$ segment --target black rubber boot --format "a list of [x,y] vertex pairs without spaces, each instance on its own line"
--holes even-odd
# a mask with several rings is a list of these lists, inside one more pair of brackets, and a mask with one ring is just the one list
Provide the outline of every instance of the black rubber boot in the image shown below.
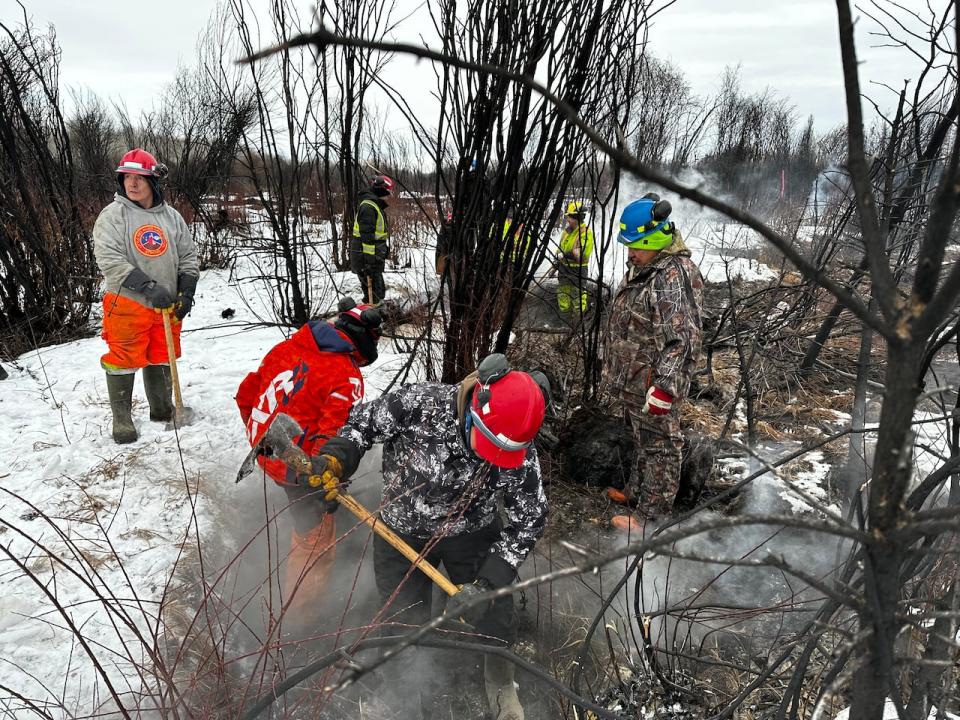
[[151,421],[168,421],[172,419],[174,409],[172,399],[172,384],[169,366],[165,365],[148,365],[143,370],[144,389],[149,403]]
[[118,375],[108,373],[106,377],[108,393],[113,417],[113,437],[116,443],[123,444],[134,442],[138,437],[137,431],[133,423],[131,413],[132,394],[135,377],[134,373]]

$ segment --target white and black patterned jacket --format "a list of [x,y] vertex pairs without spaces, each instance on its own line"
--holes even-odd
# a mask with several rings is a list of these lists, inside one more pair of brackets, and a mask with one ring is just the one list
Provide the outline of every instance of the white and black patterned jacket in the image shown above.
[[457,405],[458,386],[427,383],[405,386],[368,403],[355,406],[342,430],[324,446],[323,453],[336,456],[343,464],[345,478],[355,471],[363,453],[376,443],[383,443],[383,520],[397,532],[416,537],[453,536],[476,531],[489,525],[496,518],[498,497],[502,497],[507,519],[500,538],[491,548],[488,561],[478,574],[498,586],[507,584],[545,529],[547,506],[536,450],[531,445],[524,464],[513,470],[500,469],[479,458],[466,444]]

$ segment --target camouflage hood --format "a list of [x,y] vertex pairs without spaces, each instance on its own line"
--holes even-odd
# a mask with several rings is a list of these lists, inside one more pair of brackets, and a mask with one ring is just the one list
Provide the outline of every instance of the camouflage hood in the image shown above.
[[667,255],[687,257],[691,257],[692,256],[691,252],[685,243],[679,231],[677,230],[674,235],[674,239],[672,244],[660,251],[662,255]]

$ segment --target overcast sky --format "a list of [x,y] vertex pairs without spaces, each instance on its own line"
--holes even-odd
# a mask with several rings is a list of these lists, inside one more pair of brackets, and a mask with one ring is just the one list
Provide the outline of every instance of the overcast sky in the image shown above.
[[[741,65],[744,88],[755,92],[768,87],[791,101],[801,117],[814,114],[818,131],[824,131],[845,120],[834,0],[680,0],[657,17],[649,39],[652,52],[680,67],[698,92],[714,91],[726,65]],[[63,52],[61,79],[70,88],[87,88],[106,99],[124,102],[134,115],[155,103],[176,72],[178,63],[193,64],[195,42],[217,4],[217,0],[162,0],[153,3],[130,0],[26,0],[28,11],[38,25],[54,24]],[[904,52],[873,47],[878,41],[866,33],[875,26],[865,17],[858,23],[858,50],[865,80],[881,81],[898,87],[909,73],[910,59]],[[429,114],[429,90],[434,84],[431,70],[399,57],[388,71],[388,82],[403,90],[414,105]],[[399,27],[396,38],[415,42],[422,24],[414,20]],[[21,12],[14,0],[0,0],[4,22],[16,23]],[[890,97],[887,93],[864,83],[865,89],[879,99]],[[256,12],[266,12],[268,0],[250,0]],[[921,0],[901,0],[901,5],[922,8],[927,4]],[[418,6],[417,0],[399,0],[399,6],[408,10]],[[945,0],[931,1],[935,8],[943,8]],[[301,2],[306,16],[313,3]]]

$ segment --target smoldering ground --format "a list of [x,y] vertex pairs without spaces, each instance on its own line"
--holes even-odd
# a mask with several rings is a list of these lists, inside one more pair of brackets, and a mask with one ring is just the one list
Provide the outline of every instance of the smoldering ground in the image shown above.
[[[611,608],[609,624],[618,649],[638,667],[650,673],[650,664],[642,649],[642,623],[648,619],[656,661],[669,679],[682,685],[685,673],[704,679],[724,663],[749,669],[765,666],[771,655],[780,652],[810,620],[824,599],[822,593],[783,567],[828,584],[835,580],[849,547],[848,541],[811,529],[752,523],[700,532],[696,528],[721,517],[724,511],[748,521],[751,517],[792,514],[787,487],[776,477],[764,474],[745,487],[736,509],[704,511],[669,529],[689,531],[689,537],[657,552],[647,553],[634,567],[635,556],[611,565],[606,571],[609,578],[633,568],[634,573]],[[704,699],[706,706],[722,703],[738,691],[737,672],[729,671],[730,677],[717,682],[715,696]],[[739,562],[759,564],[755,566],[738,566]]]
[[[236,709],[249,708],[271,688],[337,647],[349,648],[355,641],[408,631],[406,626],[384,629],[378,624],[390,621],[395,608],[384,612],[373,574],[371,531],[344,508],[337,511],[336,561],[322,594],[308,599],[309,622],[296,622],[301,618],[285,615],[281,588],[292,527],[286,496],[272,481],[255,472],[237,486],[232,506],[221,510],[222,522],[215,544],[223,544],[208,582],[215,585],[218,625],[223,631],[221,640],[229,702]],[[321,717],[406,718],[453,712],[459,717],[482,717],[487,704],[483,694],[481,658],[478,654],[414,647],[405,650],[379,670],[361,676],[358,681],[333,694],[323,689],[336,684],[348,663],[344,662],[319,671],[273,702],[272,717]],[[382,479],[379,447],[365,455],[350,487],[350,493],[372,512],[379,506]],[[354,666],[372,663],[381,650],[364,650],[351,657]],[[443,592],[436,592],[433,609],[443,610]]]
[[[336,561],[323,595],[310,599],[315,611],[308,627],[298,627],[281,616],[281,585],[291,526],[285,493],[261,476],[252,475],[237,486],[232,506],[221,509],[221,528],[210,543],[208,583],[214,587],[212,603],[222,649],[223,683],[230,687],[223,695],[239,717],[274,686],[338,646],[348,648],[357,640],[387,634],[376,623],[390,620],[390,609],[384,613],[373,575],[371,532],[342,507],[337,513]],[[343,677],[344,670],[375,661],[380,650],[364,650],[304,680],[273,702],[272,717],[359,717],[375,719],[448,716],[479,719],[488,715],[480,652],[412,647],[342,690],[324,691]],[[529,590],[516,598],[519,633],[517,654],[564,682],[602,586],[602,576],[562,580]],[[528,718],[557,718],[559,698],[552,687],[518,670],[519,693]],[[371,511],[379,506],[381,482],[380,453],[376,448],[364,458],[349,492]],[[560,547],[542,542],[521,569],[521,577],[529,577],[571,564],[578,559]],[[465,634],[461,626],[453,625],[447,639],[484,641]],[[433,612],[442,612],[445,595],[435,587]],[[213,563],[213,544],[222,545],[217,558]],[[389,634],[410,630],[391,627]],[[597,536],[595,546],[605,542]]]
[[[593,635],[587,635],[599,610],[632,558],[609,564],[600,572],[546,583],[516,595],[520,632],[516,653],[566,684],[576,671],[584,697],[598,696],[627,676],[649,674],[635,611],[651,619],[652,637],[660,664],[678,679],[694,658],[724,658],[760,662],[814,611],[821,597],[796,578],[770,567],[730,567],[724,560],[762,558],[772,554],[813,575],[829,579],[841,549],[829,537],[770,525],[748,525],[696,534],[671,549],[698,560],[672,558],[668,551],[646,556],[640,564],[640,603],[634,604],[635,575],[612,601]],[[308,601],[314,615],[304,628],[281,616],[281,584],[292,525],[284,492],[255,473],[235,487],[230,506],[220,508],[220,525],[207,542],[206,583],[211,588],[205,614],[216,619],[205,623],[216,628],[223,699],[239,717],[286,678],[337,647],[349,648],[357,639],[379,636],[376,622],[390,619],[383,610],[373,575],[371,532],[344,509],[337,511],[336,561],[324,592]],[[478,653],[415,647],[406,649],[387,664],[340,691],[329,692],[347,670],[377,659],[379,650],[360,651],[302,681],[273,702],[272,717],[364,717],[372,720],[426,716],[486,717],[481,657]],[[522,580],[583,561],[583,553],[604,553],[626,541],[600,523],[583,522],[577,536],[539,544],[521,569]],[[559,717],[562,701],[552,687],[518,670],[519,691],[528,719]],[[737,513],[746,516],[786,511],[782,483],[763,477],[746,488]],[[376,448],[364,458],[349,491],[371,511],[380,505],[380,453]],[[691,528],[715,515],[709,512],[695,515],[683,525]],[[434,611],[440,613],[444,593],[435,589]]]

